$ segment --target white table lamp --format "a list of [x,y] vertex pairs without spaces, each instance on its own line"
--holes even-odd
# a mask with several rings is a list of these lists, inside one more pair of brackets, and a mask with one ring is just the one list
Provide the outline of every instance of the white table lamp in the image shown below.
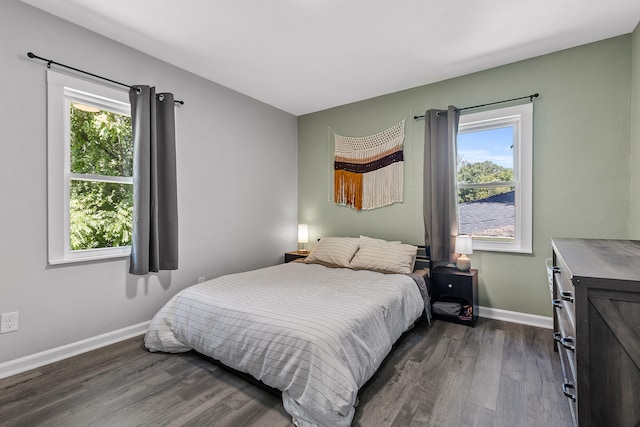
[[461,271],[469,271],[471,266],[470,260],[466,255],[473,253],[472,246],[472,237],[467,235],[460,235],[456,237],[455,246],[455,253],[461,254],[456,262],[456,268]]
[[305,244],[308,243],[308,225],[306,224],[299,224],[298,227],[298,242],[299,246],[298,251],[301,253],[306,253],[308,252],[305,247]]

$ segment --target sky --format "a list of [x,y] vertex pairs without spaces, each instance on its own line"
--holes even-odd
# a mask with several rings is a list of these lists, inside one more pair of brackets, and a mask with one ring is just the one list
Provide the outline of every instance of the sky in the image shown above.
[[470,163],[481,162],[488,160],[506,168],[513,168],[513,150],[511,147],[513,143],[513,126],[509,126],[492,129],[458,134],[457,141],[457,156]]

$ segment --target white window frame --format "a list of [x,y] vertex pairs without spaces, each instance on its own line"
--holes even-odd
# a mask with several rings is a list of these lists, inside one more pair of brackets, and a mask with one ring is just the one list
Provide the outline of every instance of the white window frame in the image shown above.
[[[522,253],[532,253],[532,213],[533,161],[533,102],[520,105],[460,115],[458,134],[509,126],[514,126],[514,181],[496,184],[501,187],[508,186],[515,186],[515,214],[514,218],[515,226],[515,239],[508,239],[473,237],[473,250]],[[491,185],[482,184],[483,188]]]
[[[128,92],[47,69],[47,118],[48,146],[47,161],[48,165],[47,180],[48,206],[48,261],[51,265],[129,256],[131,251],[131,246],[80,250],[71,250],[70,241],[70,220],[69,216],[70,192],[70,178],[92,178],[86,175],[70,174],[70,102],[79,102],[117,113],[130,116],[131,114]],[[113,177],[109,179],[101,176],[95,176],[95,180],[103,182],[132,183],[132,178]]]

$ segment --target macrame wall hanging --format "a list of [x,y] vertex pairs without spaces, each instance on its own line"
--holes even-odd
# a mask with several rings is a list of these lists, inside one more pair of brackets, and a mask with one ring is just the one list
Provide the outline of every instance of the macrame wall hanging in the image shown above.
[[363,137],[349,137],[335,134],[334,193],[334,204],[349,206],[357,210],[370,210],[403,201],[403,186],[404,172],[403,143],[405,136],[405,118],[390,128],[377,134]]

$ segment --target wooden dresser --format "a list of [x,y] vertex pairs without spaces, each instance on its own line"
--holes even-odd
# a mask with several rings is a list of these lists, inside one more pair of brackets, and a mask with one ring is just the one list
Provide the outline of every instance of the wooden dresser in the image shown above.
[[576,426],[640,426],[640,241],[554,238],[552,242],[553,262],[552,303],[554,307],[554,339],[561,361],[564,377],[561,387],[568,399]]

